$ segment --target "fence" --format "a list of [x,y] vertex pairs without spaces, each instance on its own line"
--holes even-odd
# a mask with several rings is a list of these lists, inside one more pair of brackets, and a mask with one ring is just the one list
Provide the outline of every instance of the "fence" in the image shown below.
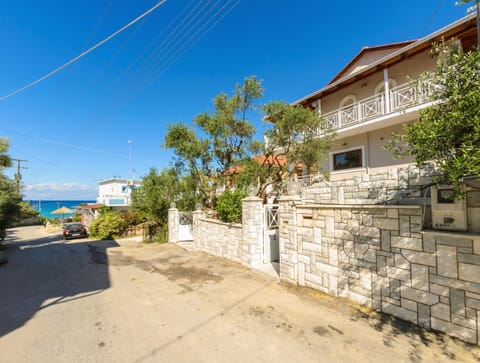
[[[191,224],[186,224],[188,221],[184,213],[175,208],[169,208],[168,233],[169,242],[174,242],[188,249],[205,252],[217,256],[226,258],[248,266],[252,266],[263,263],[265,254],[271,252],[266,250],[271,245],[265,240],[264,227],[265,219],[273,224],[276,220],[276,209],[269,209],[269,218],[264,218],[265,213],[262,200],[255,197],[250,197],[242,200],[242,224],[225,223],[217,220],[207,218],[203,211],[197,210],[192,213]],[[190,239],[184,238],[190,233]]]
[[[425,328],[438,330],[471,343],[480,344],[480,235],[422,230],[423,207],[418,205],[350,205],[304,204],[300,198],[286,196],[279,199],[279,206],[264,206],[259,198],[245,198],[242,204],[242,224],[230,224],[206,218],[202,211],[192,212],[192,239],[187,242],[179,241],[180,212],[175,208],[169,209],[169,240],[191,249],[230,259],[251,267],[274,259],[271,247],[279,249],[280,278],[291,283],[310,287],[338,297],[344,297],[411,322]],[[276,241],[265,230],[279,226],[279,237]]]
[[344,297],[427,328],[438,330],[472,343],[480,344],[480,235],[451,233],[422,230],[422,206],[336,205],[303,205],[299,199],[281,198],[280,203],[280,274],[282,279],[292,283],[317,289],[334,296]]
[[14,221],[11,225],[11,227],[31,226],[34,225],[42,225],[42,222],[40,218],[38,217],[33,217],[29,218],[23,219],[16,221]]
[[167,227],[157,222],[147,222],[135,226],[131,226],[125,229],[121,236],[124,237],[142,236],[142,242],[151,242],[155,241],[160,242],[168,242]]

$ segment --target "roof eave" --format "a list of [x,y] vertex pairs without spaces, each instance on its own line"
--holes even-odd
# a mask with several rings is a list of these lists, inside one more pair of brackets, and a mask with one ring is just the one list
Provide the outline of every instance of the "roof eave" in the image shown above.
[[428,35],[378,60],[367,67],[360,70],[338,80],[298,100],[293,102],[294,105],[304,103],[313,98],[317,98],[325,92],[335,88],[344,83],[359,77],[363,74],[371,72],[374,69],[379,67],[384,63],[409,51],[424,44],[424,43],[429,42],[452,29],[459,26],[463,23],[467,23],[476,17],[476,13],[472,13]]

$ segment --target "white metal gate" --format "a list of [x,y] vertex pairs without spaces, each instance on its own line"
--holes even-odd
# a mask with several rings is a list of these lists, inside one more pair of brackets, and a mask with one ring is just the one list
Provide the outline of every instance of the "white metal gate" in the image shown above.
[[181,241],[192,241],[193,239],[192,233],[193,225],[193,217],[191,212],[180,212],[179,219],[178,236],[178,240]]
[[279,261],[279,213],[279,204],[267,204],[263,206],[263,263],[270,263],[274,261]]

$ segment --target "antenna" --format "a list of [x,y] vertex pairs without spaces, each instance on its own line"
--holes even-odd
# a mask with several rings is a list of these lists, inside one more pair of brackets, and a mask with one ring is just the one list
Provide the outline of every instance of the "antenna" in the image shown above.
[[132,180],[133,176],[132,175],[132,142],[129,138],[128,142],[129,148],[129,166],[128,175],[128,179]]

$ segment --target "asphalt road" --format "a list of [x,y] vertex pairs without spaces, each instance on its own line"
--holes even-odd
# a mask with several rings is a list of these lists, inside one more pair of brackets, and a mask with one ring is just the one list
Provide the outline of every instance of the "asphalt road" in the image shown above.
[[41,227],[25,227],[9,230],[7,246],[9,263],[0,267],[0,362],[238,362],[480,362],[480,349],[475,346],[469,346],[440,334],[427,333],[411,325],[384,315],[378,315],[341,300],[331,298],[311,290],[284,285],[236,264],[201,253],[187,252],[175,245],[145,245],[131,240],[113,241],[76,240],[63,242],[60,235],[47,235]]

